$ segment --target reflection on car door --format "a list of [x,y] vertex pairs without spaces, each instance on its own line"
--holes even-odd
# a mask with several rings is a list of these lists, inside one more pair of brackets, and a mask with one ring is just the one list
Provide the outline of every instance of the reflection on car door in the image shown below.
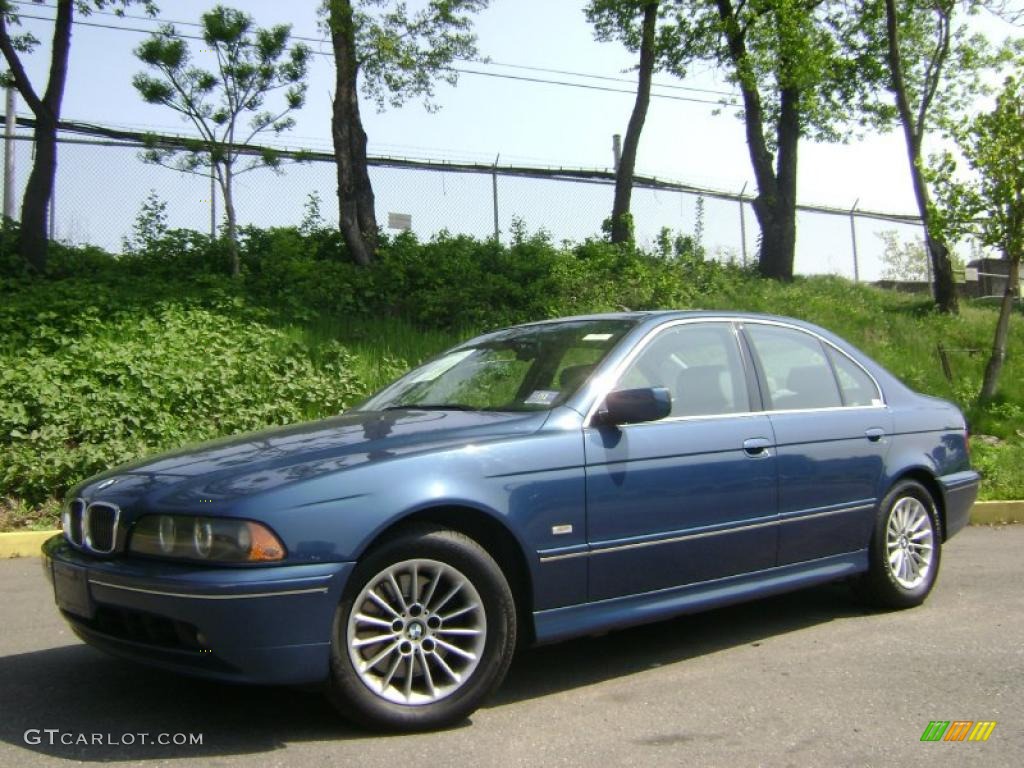
[[791,327],[748,322],[744,324],[775,436],[778,454],[780,530],[778,563],[782,565],[858,550],[868,546],[881,475],[892,429],[892,418],[873,379],[846,355],[808,333]]
[[664,385],[672,393],[673,411],[666,420],[618,427],[594,425],[585,428],[589,557],[591,601],[704,581],[774,566],[777,549],[776,457],[769,418],[752,412],[760,409],[755,386],[745,362],[735,327],[730,322],[681,322],[662,329],[638,352],[619,379],[615,390]]

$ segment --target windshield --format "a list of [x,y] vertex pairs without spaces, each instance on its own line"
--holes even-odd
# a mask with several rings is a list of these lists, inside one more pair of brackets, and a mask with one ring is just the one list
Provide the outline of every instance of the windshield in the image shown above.
[[414,370],[367,401],[359,410],[381,410],[401,408],[512,411],[546,410],[561,404],[583,385],[600,362],[634,324],[632,320],[606,319],[556,322],[499,331],[445,353]]

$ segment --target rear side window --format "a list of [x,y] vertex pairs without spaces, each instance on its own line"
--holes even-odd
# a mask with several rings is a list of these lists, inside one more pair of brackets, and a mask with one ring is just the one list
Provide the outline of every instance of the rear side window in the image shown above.
[[773,410],[792,410],[840,407],[843,403],[833,370],[822,344],[815,337],[797,330],[775,326],[751,324],[745,327],[761,366],[768,388],[768,406]]
[[882,404],[881,396],[874,382],[866,372],[845,355],[829,347],[828,353],[833,364],[840,388],[844,405],[849,406],[869,406]]

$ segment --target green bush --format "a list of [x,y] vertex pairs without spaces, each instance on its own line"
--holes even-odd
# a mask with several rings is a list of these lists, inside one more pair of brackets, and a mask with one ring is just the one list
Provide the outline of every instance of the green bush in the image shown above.
[[40,311],[0,314],[3,343],[0,355],[0,494],[39,503],[84,477],[117,463],[193,441],[334,414],[353,404],[367,387],[354,376],[351,356],[338,342],[320,341],[314,360],[307,346],[230,304],[209,309],[168,302],[109,313],[88,306],[80,308],[65,300]]

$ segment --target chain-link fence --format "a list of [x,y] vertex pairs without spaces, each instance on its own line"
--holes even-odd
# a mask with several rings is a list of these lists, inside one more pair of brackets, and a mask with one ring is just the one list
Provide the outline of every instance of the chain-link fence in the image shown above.
[[[530,231],[545,230],[557,242],[598,236],[612,206],[613,176],[612,172],[469,165],[377,158],[370,162],[379,223],[386,227],[391,213],[411,216],[411,229],[423,239],[442,231],[507,240],[517,219]],[[51,230],[57,240],[77,244],[92,244],[114,252],[120,251],[145,199],[153,189],[167,205],[168,226],[206,231],[220,223],[223,209],[219,191],[213,189],[208,176],[182,173],[143,162],[140,142],[85,137],[78,131],[61,136]],[[637,179],[631,204],[637,240],[644,245],[654,245],[662,229],[699,237],[710,258],[750,264],[757,256],[758,227],[748,197],[651,179]],[[920,240],[921,226],[912,216],[806,205],[798,209],[797,274],[836,274],[863,280],[878,280],[883,272],[881,231],[895,231],[901,241]],[[279,174],[265,167],[235,177],[235,205],[239,223],[268,227],[300,224],[310,195],[318,196],[325,224],[337,223],[335,166],[330,155],[313,153],[307,162],[283,164]],[[13,147],[15,200],[19,201],[30,169],[33,146],[30,135],[21,133],[7,145]]]

